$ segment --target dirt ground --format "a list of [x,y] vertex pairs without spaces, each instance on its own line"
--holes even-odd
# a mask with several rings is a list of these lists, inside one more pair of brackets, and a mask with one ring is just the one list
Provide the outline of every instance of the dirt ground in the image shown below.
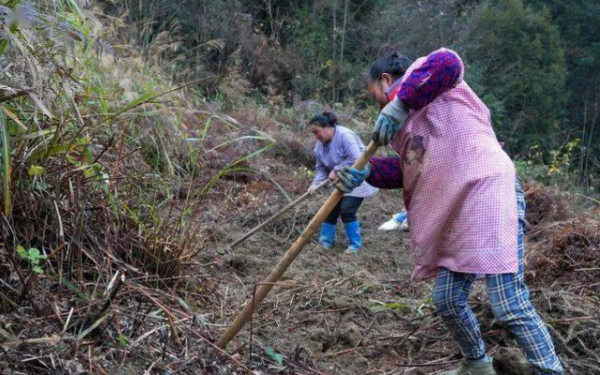
[[[394,209],[402,209],[400,192],[381,191],[365,201],[359,212],[362,228],[364,247],[361,255],[345,255],[346,244],[342,224],[338,225],[337,244],[333,250],[324,250],[313,239],[288,270],[278,286],[273,289],[255,314],[251,324],[247,324],[230,346],[235,358],[242,359],[261,374],[434,374],[457,365],[460,358],[459,349],[434,313],[430,298],[431,282],[416,284],[410,282],[412,267],[409,251],[409,234],[400,231],[378,232],[377,227],[392,216]],[[219,240],[202,254],[203,262],[210,264],[220,277],[216,288],[221,300],[220,311],[209,318],[217,338],[251,296],[254,286],[262,280],[290,246],[327,197],[321,195],[298,207],[281,220],[258,233],[234,250],[228,249],[227,244],[278,210],[277,206],[266,212],[256,209],[241,213],[224,225],[215,228]],[[492,323],[491,313],[485,302],[485,293],[479,284],[472,296],[471,303],[480,319],[490,354],[494,354],[499,347],[515,347],[514,343],[503,328]]]

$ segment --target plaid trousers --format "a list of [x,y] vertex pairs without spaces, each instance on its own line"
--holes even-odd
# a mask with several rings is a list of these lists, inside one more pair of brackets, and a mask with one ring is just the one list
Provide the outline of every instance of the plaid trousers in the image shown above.
[[[563,374],[563,368],[556,354],[552,340],[545,325],[530,302],[527,288],[524,281],[524,266],[523,262],[524,252],[525,203],[524,194],[517,180],[517,200],[519,216],[518,245],[519,268],[517,273],[511,274],[493,274],[485,275],[486,284],[493,313],[496,319],[505,323],[509,328],[522,348],[527,359],[536,369],[540,374]],[[467,302],[476,274],[471,274],[454,272],[444,268],[439,268],[433,293],[433,300],[442,319],[460,345],[464,355],[468,359],[479,359],[485,357],[485,349],[477,319]]]

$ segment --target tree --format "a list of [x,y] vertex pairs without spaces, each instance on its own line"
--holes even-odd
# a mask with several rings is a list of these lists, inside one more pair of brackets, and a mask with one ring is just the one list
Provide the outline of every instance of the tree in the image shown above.
[[583,182],[589,182],[590,169],[595,160],[595,169],[599,168],[600,148],[597,143],[600,138],[600,23],[597,18],[600,13],[600,3],[596,0],[573,0],[568,2],[557,0],[528,0],[528,2],[539,9],[547,8],[560,32],[565,50],[567,69],[567,88],[569,95],[567,109],[564,116],[568,126],[581,140],[580,155],[572,165],[579,172]]
[[496,0],[481,3],[470,19],[470,26],[462,44],[465,49],[465,57],[471,69],[480,74],[473,84],[481,88],[479,94],[492,110],[493,118],[499,137],[507,142],[512,151],[523,151],[532,146],[541,145],[543,150],[553,149],[556,136],[560,130],[559,116],[564,107],[567,97],[565,89],[565,59],[558,30],[552,23],[550,13],[543,9],[538,11],[524,5],[522,0]]

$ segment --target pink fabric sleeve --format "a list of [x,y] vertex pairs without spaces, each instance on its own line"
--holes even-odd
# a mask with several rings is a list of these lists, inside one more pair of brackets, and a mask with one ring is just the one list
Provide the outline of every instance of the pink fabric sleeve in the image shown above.
[[371,171],[368,178],[366,180],[368,184],[375,187],[385,189],[395,189],[402,188],[403,180],[403,176],[400,164],[400,157],[386,158],[375,157],[370,160],[371,167]]

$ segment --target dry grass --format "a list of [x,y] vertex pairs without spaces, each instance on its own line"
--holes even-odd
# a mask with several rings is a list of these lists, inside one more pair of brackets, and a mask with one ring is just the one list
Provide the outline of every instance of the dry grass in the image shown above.
[[[101,29],[96,10],[84,8],[82,2],[45,2],[40,8],[23,1],[10,11],[27,17],[28,22],[11,29],[0,19],[0,59],[5,69],[0,72],[0,90],[0,115],[3,211],[1,216],[0,259],[0,311],[3,320],[1,372],[50,374],[82,372],[117,373],[120,366],[135,370],[145,366],[147,354],[127,354],[139,345],[149,349],[148,338],[157,343],[154,333],[167,332],[178,345],[192,345],[205,339],[198,334],[206,329],[192,324],[195,318],[173,288],[200,274],[191,261],[205,246],[205,232],[196,218],[203,208],[202,202],[221,176],[242,172],[248,162],[273,144],[271,139],[240,126],[193,96],[185,89],[202,84],[202,80],[182,86],[174,85],[160,66],[148,64],[137,51],[121,45],[119,59],[99,35],[108,35],[116,29]],[[221,137],[244,148],[191,142],[191,132],[203,132],[203,142],[213,136],[216,119],[226,125]],[[210,149],[231,148],[231,155],[225,162],[204,170],[205,156],[213,154]],[[185,116],[192,111],[205,113],[192,121]],[[211,295],[200,295],[196,301],[210,301]],[[165,358],[163,343],[156,358]],[[185,340],[185,329],[195,336]],[[44,11],[57,16],[50,18]]]

